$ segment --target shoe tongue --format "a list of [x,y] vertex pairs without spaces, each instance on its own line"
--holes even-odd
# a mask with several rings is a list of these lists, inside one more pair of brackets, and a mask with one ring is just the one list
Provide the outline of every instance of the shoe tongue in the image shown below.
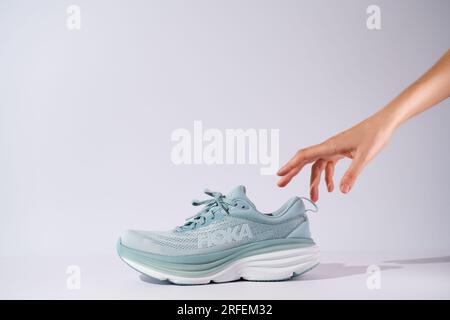
[[247,196],[246,194],[246,190],[245,186],[241,185],[239,185],[228,193],[226,196],[229,200],[238,199],[243,199],[247,202],[252,206],[255,207],[253,203],[251,201]]

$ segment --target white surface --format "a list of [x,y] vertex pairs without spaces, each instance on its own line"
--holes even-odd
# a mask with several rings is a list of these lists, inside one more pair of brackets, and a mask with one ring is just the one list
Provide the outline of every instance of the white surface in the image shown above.
[[[120,260],[117,256],[65,258],[48,257],[24,258],[0,258],[0,298],[6,299],[15,298],[99,299],[108,298],[117,299],[121,298],[128,299],[321,299],[415,299],[422,298],[450,299],[450,252],[409,253],[322,253],[322,263],[304,276],[281,282],[254,282],[240,281],[228,283],[194,286],[179,286],[142,277]],[[69,290],[66,286],[67,277],[66,270],[68,265],[79,265],[81,269],[81,290]],[[368,276],[366,272],[368,265],[377,264],[381,269],[381,288],[377,290],[368,289],[366,283]]]
[[134,262],[124,258],[123,260],[132,267],[144,274],[160,280],[168,280],[171,282],[179,284],[207,284],[211,282],[220,283],[242,279],[249,280],[265,281],[274,280],[284,280],[292,277],[295,273],[299,275],[312,268],[319,262],[319,254],[318,245],[306,248],[285,250],[256,255],[240,259],[232,263],[224,269],[205,277],[182,277],[160,272],[150,268],[148,266]]

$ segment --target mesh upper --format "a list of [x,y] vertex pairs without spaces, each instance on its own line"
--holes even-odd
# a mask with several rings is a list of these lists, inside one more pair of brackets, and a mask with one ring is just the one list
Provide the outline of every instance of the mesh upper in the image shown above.
[[226,249],[252,242],[274,239],[281,239],[286,237],[297,227],[304,221],[304,217],[300,215],[276,224],[261,223],[226,215],[223,219],[215,221],[206,226],[192,230],[179,232],[175,230],[163,232],[141,231],[129,230],[121,239],[123,245],[131,248],[156,254],[171,255],[184,255],[206,253],[219,250],[217,246],[199,248],[198,239],[206,234],[222,229],[232,228],[238,225],[246,224],[250,227],[253,237],[250,239],[246,237],[240,241],[221,244],[219,249]]

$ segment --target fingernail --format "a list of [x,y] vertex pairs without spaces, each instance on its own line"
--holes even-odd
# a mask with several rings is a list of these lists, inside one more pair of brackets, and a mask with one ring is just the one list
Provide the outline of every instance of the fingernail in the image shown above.
[[331,183],[327,185],[327,188],[330,193],[331,191],[333,187],[333,186]]
[[350,190],[350,185],[347,184],[343,184],[341,188],[342,192],[344,193],[348,193]]

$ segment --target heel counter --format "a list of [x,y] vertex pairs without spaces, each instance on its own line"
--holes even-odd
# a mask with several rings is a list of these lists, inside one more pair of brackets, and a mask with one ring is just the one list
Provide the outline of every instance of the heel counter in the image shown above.
[[308,216],[304,214],[303,217],[304,217],[304,221],[291,232],[287,237],[288,238],[301,238],[308,239],[312,240],[312,238],[310,230],[310,225]]

